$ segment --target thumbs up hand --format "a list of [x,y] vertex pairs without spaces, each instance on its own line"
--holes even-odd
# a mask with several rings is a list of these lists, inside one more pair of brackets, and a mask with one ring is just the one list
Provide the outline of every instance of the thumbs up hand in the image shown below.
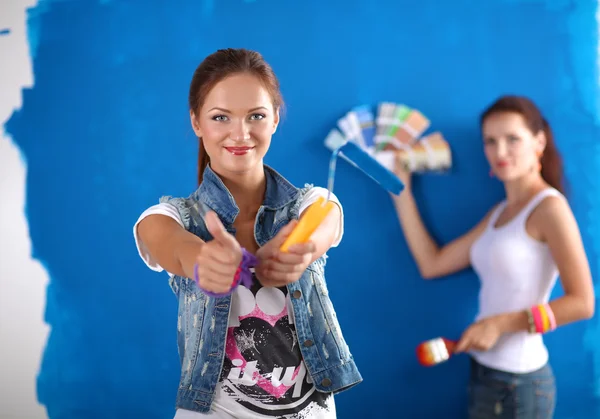
[[281,229],[278,234],[257,251],[256,256],[259,261],[256,270],[256,276],[263,286],[281,287],[298,280],[311,262],[316,248],[315,243],[311,241],[292,245],[286,253],[279,250],[281,246],[297,224],[297,220],[293,220]]
[[206,227],[214,239],[204,243],[197,258],[197,270],[199,285],[202,289],[218,294],[222,293],[226,293],[230,291],[236,272],[242,260],[243,255],[242,248],[233,235],[227,232],[217,215],[212,211],[208,211],[205,216]]

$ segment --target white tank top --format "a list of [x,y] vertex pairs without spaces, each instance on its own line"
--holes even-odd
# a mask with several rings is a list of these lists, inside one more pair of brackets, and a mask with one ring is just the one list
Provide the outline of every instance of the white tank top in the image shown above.
[[[470,250],[471,264],[480,279],[479,310],[477,320],[498,314],[525,310],[536,304],[547,303],[558,276],[558,270],[547,245],[532,238],[526,231],[526,222],[533,210],[548,196],[563,196],[554,188],[548,188],[536,194],[513,219],[501,227],[495,227],[497,219],[506,206],[506,201],[501,202],[491,215],[489,222],[485,230],[472,246]],[[524,331],[503,335],[491,350],[483,352],[472,351],[471,355],[480,363],[491,368],[514,373],[525,373],[534,371],[544,366],[548,360],[548,352],[541,335]]]

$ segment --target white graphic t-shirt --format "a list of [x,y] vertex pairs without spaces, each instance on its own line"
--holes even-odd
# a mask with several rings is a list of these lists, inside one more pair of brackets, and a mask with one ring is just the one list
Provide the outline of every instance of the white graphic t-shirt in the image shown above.
[[336,418],[332,394],[317,392],[302,360],[294,324],[290,300],[286,288],[262,287],[255,277],[251,290],[242,286],[238,287],[233,294],[226,341],[225,357],[219,387],[212,408],[217,412],[221,411],[237,418],[292,418],[296,419],[313,418]]

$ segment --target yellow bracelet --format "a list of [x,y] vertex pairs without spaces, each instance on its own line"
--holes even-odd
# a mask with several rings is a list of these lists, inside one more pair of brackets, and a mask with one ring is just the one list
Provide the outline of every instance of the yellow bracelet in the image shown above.
[[546,333],[550,328],[550,324],[547,312],[545,306],[541,303],[538,307],[542,319],[543,329],[543,333]]

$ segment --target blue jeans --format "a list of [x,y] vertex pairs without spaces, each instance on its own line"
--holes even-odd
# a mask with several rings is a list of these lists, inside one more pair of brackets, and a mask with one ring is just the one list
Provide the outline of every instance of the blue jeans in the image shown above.
[[530,373],[522,374],[509,373],[489,368],[482,365],[471,359],[471,370],[469,386],[469,396],[468,415],[469,419],[552,419],[555,407],[556,393],[555,379],[552,369],[548,364],[540,369]]

